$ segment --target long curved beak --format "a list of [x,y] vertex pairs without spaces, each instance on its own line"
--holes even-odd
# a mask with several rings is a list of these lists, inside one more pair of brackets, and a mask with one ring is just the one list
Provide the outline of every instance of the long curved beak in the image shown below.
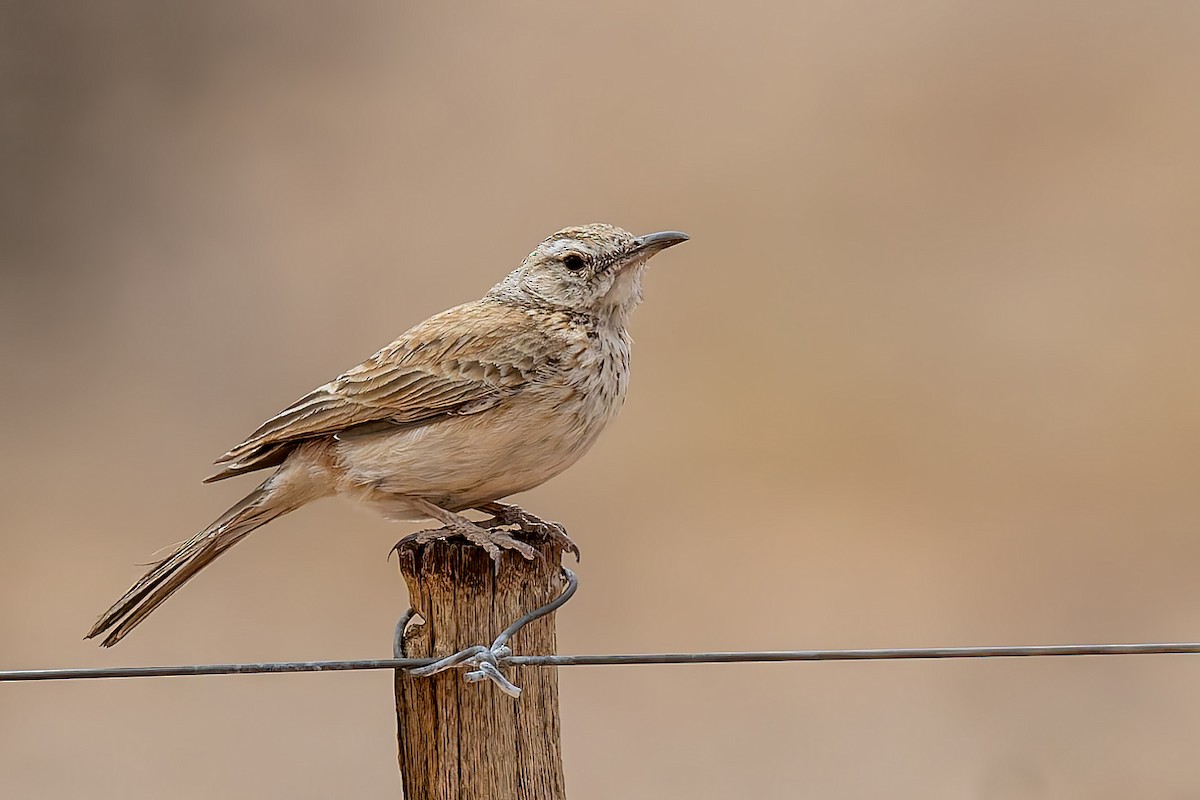
[[629,255],[650,256],[662,250],[689,240],[689,236],[685,233],[678,231],[663,231],[640,236],[636,241]]

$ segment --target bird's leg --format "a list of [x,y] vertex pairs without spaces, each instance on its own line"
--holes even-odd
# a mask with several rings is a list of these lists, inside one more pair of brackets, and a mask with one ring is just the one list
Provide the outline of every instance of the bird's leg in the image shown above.
[[494,519],[481,524],[490,528],[505,525],[515,526],[522,532],[536,534],[549,538],[565,550],[574,554],[578,563],[580,559],[580,550],[568,534],[564,526],[556,522],[542,520],[516,505],[497,502],[492,502],[476,507],[477,510],[493,515]]
[[451,535],[461,535],[472,543],[484,549],[498,567],[502,550],[515,550],[527,559],[534,560],[538,555],[538,551],[528,544],[517,540],[504,531],[493,530],[483,527],[464,517],[444,509],[427,501],[416,498],[410,498],[411,505],[444,525],[443,529],[421,531],[404,538],[398,545],[409,542],[422,543],[435,539],[444,539]]

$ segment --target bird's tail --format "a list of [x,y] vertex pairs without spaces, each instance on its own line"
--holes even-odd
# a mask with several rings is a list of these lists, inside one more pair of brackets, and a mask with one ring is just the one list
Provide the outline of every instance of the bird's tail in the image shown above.
[[300,506],[308,499],[275,483],[275,478],[268,480],[232,507],[208,527],[177,547],[173,553],[156,564],[107,611],[100,618],[87,634],[89,639],[109,631],[101,646],[109,647],[118,642],[173,593],[202,569],[258,527]]

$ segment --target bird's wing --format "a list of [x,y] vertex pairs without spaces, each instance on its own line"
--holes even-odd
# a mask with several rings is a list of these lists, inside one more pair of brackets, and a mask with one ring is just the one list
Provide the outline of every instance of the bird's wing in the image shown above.
[[303,397],[261,425],[252,435],[214,462],[223,469],[207,480],[211,481],[279,464],[299,441],[342,433],[370,424],[408,425],[425,423],[454,414],[477,413],[520,391],[553,354],[546,337],[538,332],[522,309],[486,301],[460,306],[426,320],[359,365]]

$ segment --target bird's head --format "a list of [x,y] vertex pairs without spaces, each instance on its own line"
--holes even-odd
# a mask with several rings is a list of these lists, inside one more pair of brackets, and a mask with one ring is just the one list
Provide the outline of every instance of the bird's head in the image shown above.
[[674,230],[638,236],[614,225],[595,223],[560,230],[543,241],[525,259],[521,266],[493,288],[490,294],[506,300],[621,320],[642,300],[641,282],[646,262],[661,250],[688,240],[688,235]]

